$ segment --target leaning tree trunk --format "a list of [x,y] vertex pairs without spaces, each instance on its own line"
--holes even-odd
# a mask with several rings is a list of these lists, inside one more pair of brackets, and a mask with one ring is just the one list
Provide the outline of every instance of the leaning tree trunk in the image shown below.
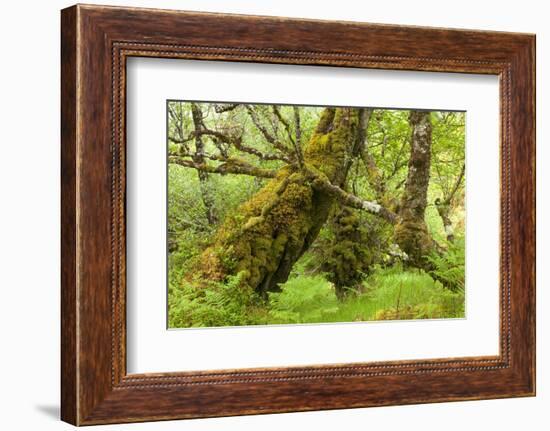
[[429,112],[421,111],[411,111],[409,119],[412,130],[410,158],[408,165],[408,174],[401,203],[400,220],[395,228],[394,239],[399,246],[408,256],[408,264],[420,268],[429,269],[430,265],[426,258],[435,248],[435,243],[428,231],[425,221],[425,212],[427,204],[427,194],[430,176],[432,133],[432,129]]
[[234,214],[223,223],[216,235],[213,245],[204,251],[197,262],[195,277],[200,280],[222,280],[231,275],[240,275],[241,282],[265,297],[269,291],[279,291],[278,284],[286,281],[295,262],[312,244],[326,220],[334,200],[333,195],[312,187],[307,171],[326,177],[333,185],[343,186],[350,166],[349,160],[355,149],[364,124],[364,110],[347,108],[327,108],[323,112],[315,131],[303,150],[303,162],[307,169],[288,165],[281,169],[277,176],[248,201],[241,205]]

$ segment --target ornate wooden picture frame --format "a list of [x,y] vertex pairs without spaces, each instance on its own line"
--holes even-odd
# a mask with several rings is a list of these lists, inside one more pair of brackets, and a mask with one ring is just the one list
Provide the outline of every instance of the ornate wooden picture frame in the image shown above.
[[[77,5],[62,11],[61,42],[62,232],[61,419],[79,425],[361,407],[535,395],[535,36],[524,34],[414,27],[110,7]],[[488,74],[499,76],[500,88],[501,191],[500,200],[500,354],[495,356],[234,370],[143,374],[126,374],[125,150],[126,59],[136,56],[166,58],[302,65],[323,65],[377,69]]]

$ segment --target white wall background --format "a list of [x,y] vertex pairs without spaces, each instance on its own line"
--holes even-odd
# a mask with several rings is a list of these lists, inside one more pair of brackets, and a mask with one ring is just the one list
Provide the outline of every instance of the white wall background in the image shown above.
[[[0,351],[0,428],[10,430],[28,429],[53,430],[71,429],[69,425],[58,422],[59,398],[59,132],[59,9],[72,4],[61,0],[39,1],[3,2],[0,17],[2,56],[0,75],[0,288],[4,295],[0,301],[0,324],[2,341]],[[550,230],[542,222],[550,216],[550,200],[545,188],[550,182],[550,170],[542,168],[550,163],[550,150],[543,144],[549,139],[550,127],[544,120],[550,117],[549,69],[550,33],[545,2],[533,0],[513,1],[494,1],[464,0],[455,2],[394,0],[390,2],[371,2],[352,0],[298,2],[294,0],[158,0],[105,1],[100,3],[136,6],[388,23],[527,32],[537,33],[538,237],[538,348],[538,397],[531,398],[271,415],[98,427],[94,429],[177,430],[270,430],[287,429],[308,430],[356,429],[463,430],[484,428],[504,431],[520,429],[548,430],[550,397],[550,321],[548,314],[550,299],[544,288],[550,276],[544,264],[549,258]]]

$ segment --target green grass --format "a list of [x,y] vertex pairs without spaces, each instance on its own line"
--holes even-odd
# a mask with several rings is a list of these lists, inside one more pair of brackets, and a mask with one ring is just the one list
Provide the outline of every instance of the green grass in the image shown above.
[[442,318],[464,318],[464,290],[452,292],[423,272],[394,267],[385,269],[378,268],[365,281],[361,292],[351,292],[345,300],[341,302],[336,299],[333,286],[321,275],[309,275],[295,274],[283,285],[281,293],[271,293],[267,304],[259,302],[252,292],[243,291],[236,278],[225,284],[214,284],[207,290],[199,293],[189,285],[179,289],[171,288],[169,294],[169,315],[170,327],[231,326],[273,324],[287,324],[411,319]]
[[410,319],[435,318],[449,318],[464,317],[464,292],[451,292],[432,280],[430,276],[422,272],[396,270],[395,268],[377,271],[364,282],[364,292],[351,293],[342,303],[336,300],[332,285],[320,276],[311,277],[300,276],[283,284],[283,291],[270,297],[270,313],[274,319],[274,323],[307,323]]

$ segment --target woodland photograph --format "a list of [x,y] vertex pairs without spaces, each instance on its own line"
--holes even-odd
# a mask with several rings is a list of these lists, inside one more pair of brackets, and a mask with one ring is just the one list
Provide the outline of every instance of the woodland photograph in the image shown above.
[[168,328],[177,328],[326,323],[392,320],[465,318],[465,112],[329,106],[305,106],[168,100],[167,105],[167,169]]

